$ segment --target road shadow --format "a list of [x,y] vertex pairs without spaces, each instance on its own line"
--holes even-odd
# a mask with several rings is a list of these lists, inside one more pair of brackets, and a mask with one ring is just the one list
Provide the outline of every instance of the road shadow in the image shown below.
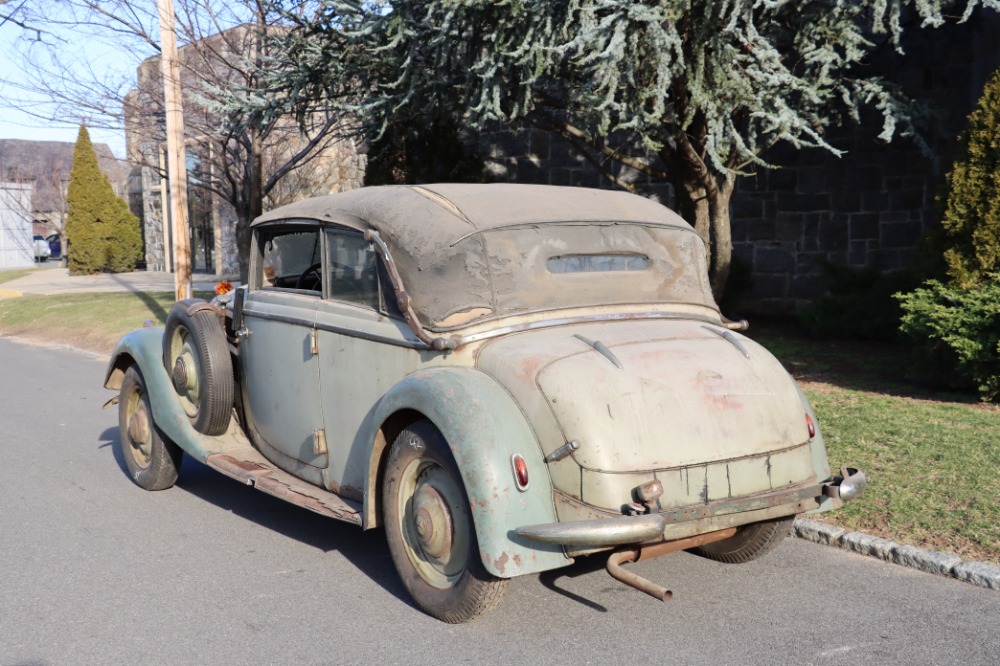
[[[398,599],[412,607],[417,608],[399,580],[382,529],[363,531],[357,526],[326,517],[293,505],[232,479],[185,455],[183,459],[175,488],[164,492],[179,490],[267,529],[327,553],[337,551],[360,571]],[[119,433],[117,428],[109,428],[102,433],[99,448],[111,448],[114,459],[127,481],[132,482],[119,445]]]
[[[329,518],[290,504],[232,479],[185,455],[175,488],[167,491],[180,490],[253,523],[325,553],[337,551],[361,572],[395,597],[413,608],[419,610],[398,578],[382,528],[363,531],[357,526]],[[606,557],[599,554],[580,558],[569,566],[539,573],[538,580],[544,587],[567,599],[599,613],[608,613],[606,607],[561,585],[564,581],[604,571]],[[133,484],[119,445],[119,432],[117,427],[106,429],[101,435],[99,449],[109,448],[126,482]]]
[[157,320],[161,321],[165,321],[167,314],[167,310],[152,296],[146,291],[139,288],[118,276],[113,273],[109,278],[124,290],[135,295],[139,300],[143,302]]
[[558,585],[561,579],[570,579],[604,570],[606,557],[598,555],[584,557],[579,558],[571,565],[558,569],[541,572],[539,576],[540,583],[548,589],[566,598],[590,609],[602,613],[608,613],[608,608],[578,594]]

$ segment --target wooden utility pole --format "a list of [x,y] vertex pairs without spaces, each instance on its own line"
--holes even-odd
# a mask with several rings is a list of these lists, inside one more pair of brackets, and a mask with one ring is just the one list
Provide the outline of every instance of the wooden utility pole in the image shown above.
[[165,112],[167,140],[167,158],[171,216],[174,227],[174,259],[176,300],[182,300],[192,297],[191,263],[189,245],[187,180],[180,78],[175,29],[175,18],[173,0],[158,0],[158,5],[161,35],[161,67],[164,84]]

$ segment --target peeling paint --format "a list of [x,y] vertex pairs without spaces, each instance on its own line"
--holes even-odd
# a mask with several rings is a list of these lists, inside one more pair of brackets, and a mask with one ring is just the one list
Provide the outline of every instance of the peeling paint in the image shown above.
[[510,558],[509,558],[507,553],[503,552],[500,557],[493,560],[493,565],[497,572],[502,576],[504,573],[506,565]]

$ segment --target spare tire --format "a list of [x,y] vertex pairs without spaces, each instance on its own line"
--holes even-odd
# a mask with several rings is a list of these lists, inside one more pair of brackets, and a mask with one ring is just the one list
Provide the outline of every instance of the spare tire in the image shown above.
[[196,430],[207,435],[220,435],[228,429],[234,400],[234,384],[232,362],[223,326],[218,309],[196,298],[176,303],[169,312],[163,337],[163,358],[165,367],[184,410]]

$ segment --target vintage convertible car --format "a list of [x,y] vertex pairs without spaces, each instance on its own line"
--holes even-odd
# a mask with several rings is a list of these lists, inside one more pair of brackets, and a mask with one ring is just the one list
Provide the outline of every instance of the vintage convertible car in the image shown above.
[[543,186],[455,184],[369,188],[293,203],[254,221],[249,280],[226,305],[190,300],[175,304],[163,329],[141,329],[124,336],[110,360],[105,386],[118,392],[121,450],[136,484],[152,491],[174,485],[182,451],[233,478],[313,511],[369,528],[383,527],[396,568],[415,602],[428,613],[447,622],[467,621],[497,605],[509,578],[565,566],[579,556],[610,551],[607,568],[614,577],[666,601],[671,592],[626,570],[622,564],[686,548],[722,562],[744,562],[765,553],[787,535],[794,515],[835,509],[864,490],[865,475],[847,467],[832,475],[814,414],[801,389],[769,352],[737,332],[746,325],[723,319],[708,287],[704,243],[688,224],[664,206],[627,193]]

